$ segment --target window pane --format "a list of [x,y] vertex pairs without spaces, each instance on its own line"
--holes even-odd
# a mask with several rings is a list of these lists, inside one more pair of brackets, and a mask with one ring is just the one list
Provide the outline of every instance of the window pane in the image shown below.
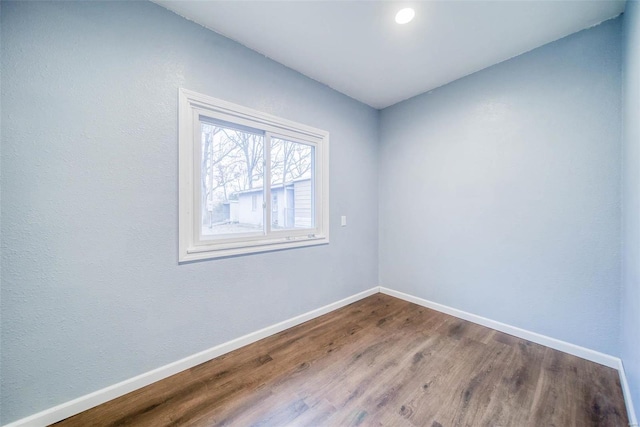
[[204,238],[214,238],[218,235],[224,235],[263,231],[264,227],[263,194],[264,190],[263,179],[264,134],[236,129],[221,124],[217,125],[208,120],[201,122],[201,181],[201,208],[201,233]]
[[314,160],[315,148],[311,145],[275,138],[271,139],[271,178],[272,210],[271,225],[272,229],[295,229],[314,228],[315,224],[314,213]]

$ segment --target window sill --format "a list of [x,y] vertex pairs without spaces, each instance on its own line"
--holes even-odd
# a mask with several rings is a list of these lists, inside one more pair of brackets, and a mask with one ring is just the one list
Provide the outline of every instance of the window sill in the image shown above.
[[268,241],[263,243],[250,246],[231,248],[214,248],[210,246],[205,246],[198,248],[190,248],[185,253],[180,255],[179,263],[182,263],[201,260],[232,257],[264,252],[269,252],[302,247],[324,245],[329,243],[329,238],[325,236],[318,236],[311,238],[288,240]]

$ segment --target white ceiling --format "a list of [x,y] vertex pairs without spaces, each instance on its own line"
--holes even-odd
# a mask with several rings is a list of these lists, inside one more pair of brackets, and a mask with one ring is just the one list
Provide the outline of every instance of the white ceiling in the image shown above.
[[[453,1],[226,1],[152,0],[158,4],[242,44],[368,105],[380,109],[414,96],[618,15],[624,11],[625,2],[613,0],[529,1]],[[416,10],[416,18],[407,25],[397,25],[394,20],[396,11],[408,5]]]

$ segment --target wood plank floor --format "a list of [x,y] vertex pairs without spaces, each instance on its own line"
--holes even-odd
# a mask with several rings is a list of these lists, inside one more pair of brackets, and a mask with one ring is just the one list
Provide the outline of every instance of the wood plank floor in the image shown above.
[[55,426],[203,426],[220,425],[243,426],[433,426],[627,426],[628,422],[617,371],[606,367],[382,294],[377,294],[338,310],[217,358],[60,422]]

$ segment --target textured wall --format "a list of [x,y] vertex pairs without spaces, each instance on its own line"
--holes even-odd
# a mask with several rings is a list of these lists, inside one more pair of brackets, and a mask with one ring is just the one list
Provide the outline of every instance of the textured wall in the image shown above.
[[[377,113],[376,111],[149,2],[2,2],[1,26],[2,46],[2,155],[1,186],[2,289],[1,423],[9,422],[129,378],[242,335],[360,292],[377,284],[377,187]],[[331,245],[177,265],[177,103],[178,87],[184,87],[329,131],[331,136]],[[339,227],[340,214],[348,215],[349,226]]]
[[621,22],[620,18],[570,36],[382,111],[380,139],[380,285],[610,354],[619,355],[620,254]]
[[624,114],[623,147],[623,229],[624,233],[623,256],[622,321],[621,341],[623,362],[632,393],[636,412],[640,411],[640,3],[636,1],[628,1],[623,17],[624,26],[623,108]]

